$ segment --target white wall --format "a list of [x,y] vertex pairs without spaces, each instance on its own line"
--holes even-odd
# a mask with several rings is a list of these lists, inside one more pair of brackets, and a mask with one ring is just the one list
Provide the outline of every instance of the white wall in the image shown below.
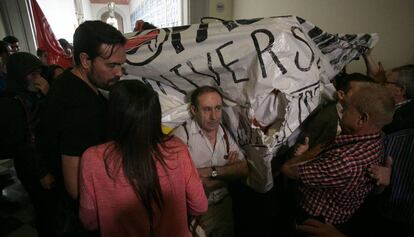
[[93,19],[91,11],[91,4],[89,0],[82,0],[82,5],[84,17],[84,19]]
[[12,35],[18,38],[20,43],[21,51],[24,51],[34,53],[36,52],[35,38],[33,29],[31,19],[29,15],[29,6],[27,0],[0,0],[0,13],[2,18],[2,22],[5,32],[4,34]]
[[75,14],[75,8],[73,0],[58,0],[60,1],[52,0],[37,0],[37,1],[45,16],[54,34],[57,39],[62,38],[66,39],[69,43],[73,41],[73,36],[74,32],[78,25]]
[[[214,17],[226,20],[231,20],[233,17],[233,0],[209,0],[209,15],[212,17]],[[224,7],[222,11],[217,11],[217,4],[222,4]]]
[[[132,30],[131,28],[130,11],[129,5],[121,5],[117,4],[116,6],[115,4],[115,12],[121,15],[123,19],[123,27],[125,32],[123,33],[131,32]],[[99,20],[101,19],[101,15],[108,11],[108,9],[107,4],[91,4],[91,15],[94,20],[96,19]]]
[[[405,64],[414,63],[414,0],[306,0],[234,0],[233,5],[233,19],[260,17],[284,15],[297,15],[311,22],[322,29],[330,33],[378,33],[380,38],[379,42],[373,50],[373,56],[377,59],[381,61],[386,69]],[[351,63],[348,69],[351,72],[360,72],[365,73],[365,66],[362,59]]]

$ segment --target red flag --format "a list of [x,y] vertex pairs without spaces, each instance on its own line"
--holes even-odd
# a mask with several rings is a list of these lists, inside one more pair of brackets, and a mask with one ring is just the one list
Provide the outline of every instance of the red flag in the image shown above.
[[32,10],[36,32],[36,37],[39,48],[45,50],[48,54],[48,64],[56,64],[61,66],[64,68],[73,67],[73,62],[72,57],[67,55],[55,37],[53,31],[52,31],[48,22],[43,13],[36,0],[31,0]]

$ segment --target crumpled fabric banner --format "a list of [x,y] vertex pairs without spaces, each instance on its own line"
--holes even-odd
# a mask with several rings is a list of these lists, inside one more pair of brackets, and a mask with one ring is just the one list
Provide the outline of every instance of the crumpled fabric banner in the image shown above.
[[332,34],[325,32],[304,19],[294,16],[275,17],[197,24],[132,33],[128,35],[127,52],[126,79],[139,78],[159,92],[163,113],[163,125],[173,128],[183,123],[189,116],[187,102],[192,91],[203,84],[219,87],[223,93],[226,105],[223,117],[224,123],[240,146],[246,152],[251,171],[247,183],[258,192],[265,192],[271,189],[273,185],[271,162],[283,144],[287,143],[292,134],[313,110],[326,98],[333,98],[334,88],[330,80],[350,62],[375,45],[378,40],[377,34]]

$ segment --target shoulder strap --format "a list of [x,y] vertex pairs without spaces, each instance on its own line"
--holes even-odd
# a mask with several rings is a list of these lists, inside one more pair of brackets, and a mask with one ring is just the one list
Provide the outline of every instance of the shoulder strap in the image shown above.
[[222,124],[220,123],[221,128],[222,128],[226,145],[226,150],[228,155],[229,153],[229,149],[230,149],[229,145],[229,141],[228,136],[226,130]]
[[186,141],[187,145],[188,147],[189,145],[189,134],[186,126],[187,124],[186,120],[182,125],[186,134],[187,142]]

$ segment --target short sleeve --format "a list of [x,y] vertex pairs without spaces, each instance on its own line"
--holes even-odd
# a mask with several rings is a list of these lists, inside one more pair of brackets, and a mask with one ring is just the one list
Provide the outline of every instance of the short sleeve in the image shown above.
[[93,147],[86,151],[82,156],[80,166],[80,177],[79,184],[80,196],[80,200],[79,216],[81,221],[85,228],[90,230],[94,230],[98,229],[98,216],[96,204],[96,198],[94,189],[94,185],[93,170],[95,166],[92,161],[96,158],[96,153],[93,151],[97,150]]
[[181,156],[183,160],[184,168],[183,166],[185,176],[186,188],[186,196],[188,208],[191,215],[199,215],[207,211],[208,205],[207,197],[206,197],[203,186],[189,152],[186,146],[181,152]]

